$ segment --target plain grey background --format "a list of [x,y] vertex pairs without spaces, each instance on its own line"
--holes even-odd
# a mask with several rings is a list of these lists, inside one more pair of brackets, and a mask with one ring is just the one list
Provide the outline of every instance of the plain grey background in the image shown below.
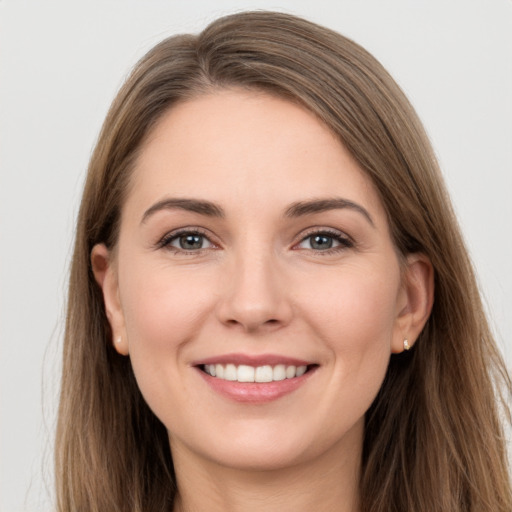
[[233,1],[93,0],[86,1],[0,0],[0,443],[0,512],[43,511],[51,510],[52,447],[59,374],[67,272],[76,215],[87,162],[110,101],[134,62],[159,40],[177,32],[196,32],[217,16],[245,9],[264,8],[298,14],[342,32],[367,48],[386,66],[413,102],[428,131],[441,164],[476,267],[495,331],[510,368],[512,364],[512,199],[512,0],[330,0]]

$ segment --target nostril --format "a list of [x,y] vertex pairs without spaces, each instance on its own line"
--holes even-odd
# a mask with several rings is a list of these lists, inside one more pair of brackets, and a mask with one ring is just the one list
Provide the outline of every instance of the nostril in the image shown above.
[[234,327],[238,326],[249,331],[255,331],[263,328],[265,331],[265,328],[273,328],[278,326],[282,323],[280,320],[272,318],[267,320],[260,321],[256,320],[252,321],[251,320],[241,321],[234,318],[225,321],[226,325]]

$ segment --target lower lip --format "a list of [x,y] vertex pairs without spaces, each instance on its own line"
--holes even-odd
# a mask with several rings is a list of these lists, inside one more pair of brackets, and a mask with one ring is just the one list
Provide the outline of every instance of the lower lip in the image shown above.
[[210,376],[199,368],[197,370],[208,385],[216,392],[234,401],[253,404],[267,403],[278,399],[293,392],[308,381],[318,367],[313,367],[300,377],[265,383],[243,383],[236,381],[230,381]]

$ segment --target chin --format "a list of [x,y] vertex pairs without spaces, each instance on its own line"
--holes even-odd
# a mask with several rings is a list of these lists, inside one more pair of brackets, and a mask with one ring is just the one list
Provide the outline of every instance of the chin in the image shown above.
[[213,462],[221,466],[231,468],[238,471],[265,472],[282,470],[306,462],[310,459],[310,455],[305,451],[303,446],[283,446],[278,443],[271,444],[267,443],[256,443],[252,442],[250,446],[243,444],[240,446],[236,443],[225,449],[213,452],[205,455]]
[[[338,454],[350,452],[360,454],[364,421],[362,420],[344,430],[324,428],[324,435],[319,434],[318,428],[302,429],[298,428],[297,422],[266,425],[262,421],[244,425],[235,425],[231,428],[220,429],[215,432],[222,432],[222,436],[211,435],[196,444],[192,438],[184,443],[198,457],[220,466],[240,471],[264,472],[277,471],[306,464],[310,466],[315,460],[319,461],[325,458],[338,458]],[[171,437],[171,449],[181,443]]]

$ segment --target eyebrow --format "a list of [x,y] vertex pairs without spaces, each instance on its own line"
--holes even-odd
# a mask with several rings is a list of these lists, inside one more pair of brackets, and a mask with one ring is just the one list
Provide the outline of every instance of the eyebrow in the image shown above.
[[149,217],[159,211],[168,210],[179,209],[196,213],[210,217],[225,218],[224,210],[219,206],[209,201],[204,200],[181,198],[166,198],[156,203],[144,212],[141,223],[146,222]]
[[289,206],[285,212],[285,217],[298,217],[338,209],[350,209],[362,215],[369,223],[372,227],[376,226],[369,212],[362,206],[350,200],[342,198],[328,198],[326,199],[315,199],[307,201],[299,201]]
[[[354,202],[343,198],[329,198],[325,199],[316,199],[292,203],[285,211],[284,217],[294,218],[323,212],[338,209],[350,209],[362,215],[369,223],[373,227],[375,227],[374,221],[369,213],[365,208]],[[209,201],[204,200],[185,198],[166,198],[154,204],[144,212],[141,223],[146,222],[149,217],[159,211],[168,210],[179,209],[196,213],[210,217],[225,218],[225,213],[221,206]]]

